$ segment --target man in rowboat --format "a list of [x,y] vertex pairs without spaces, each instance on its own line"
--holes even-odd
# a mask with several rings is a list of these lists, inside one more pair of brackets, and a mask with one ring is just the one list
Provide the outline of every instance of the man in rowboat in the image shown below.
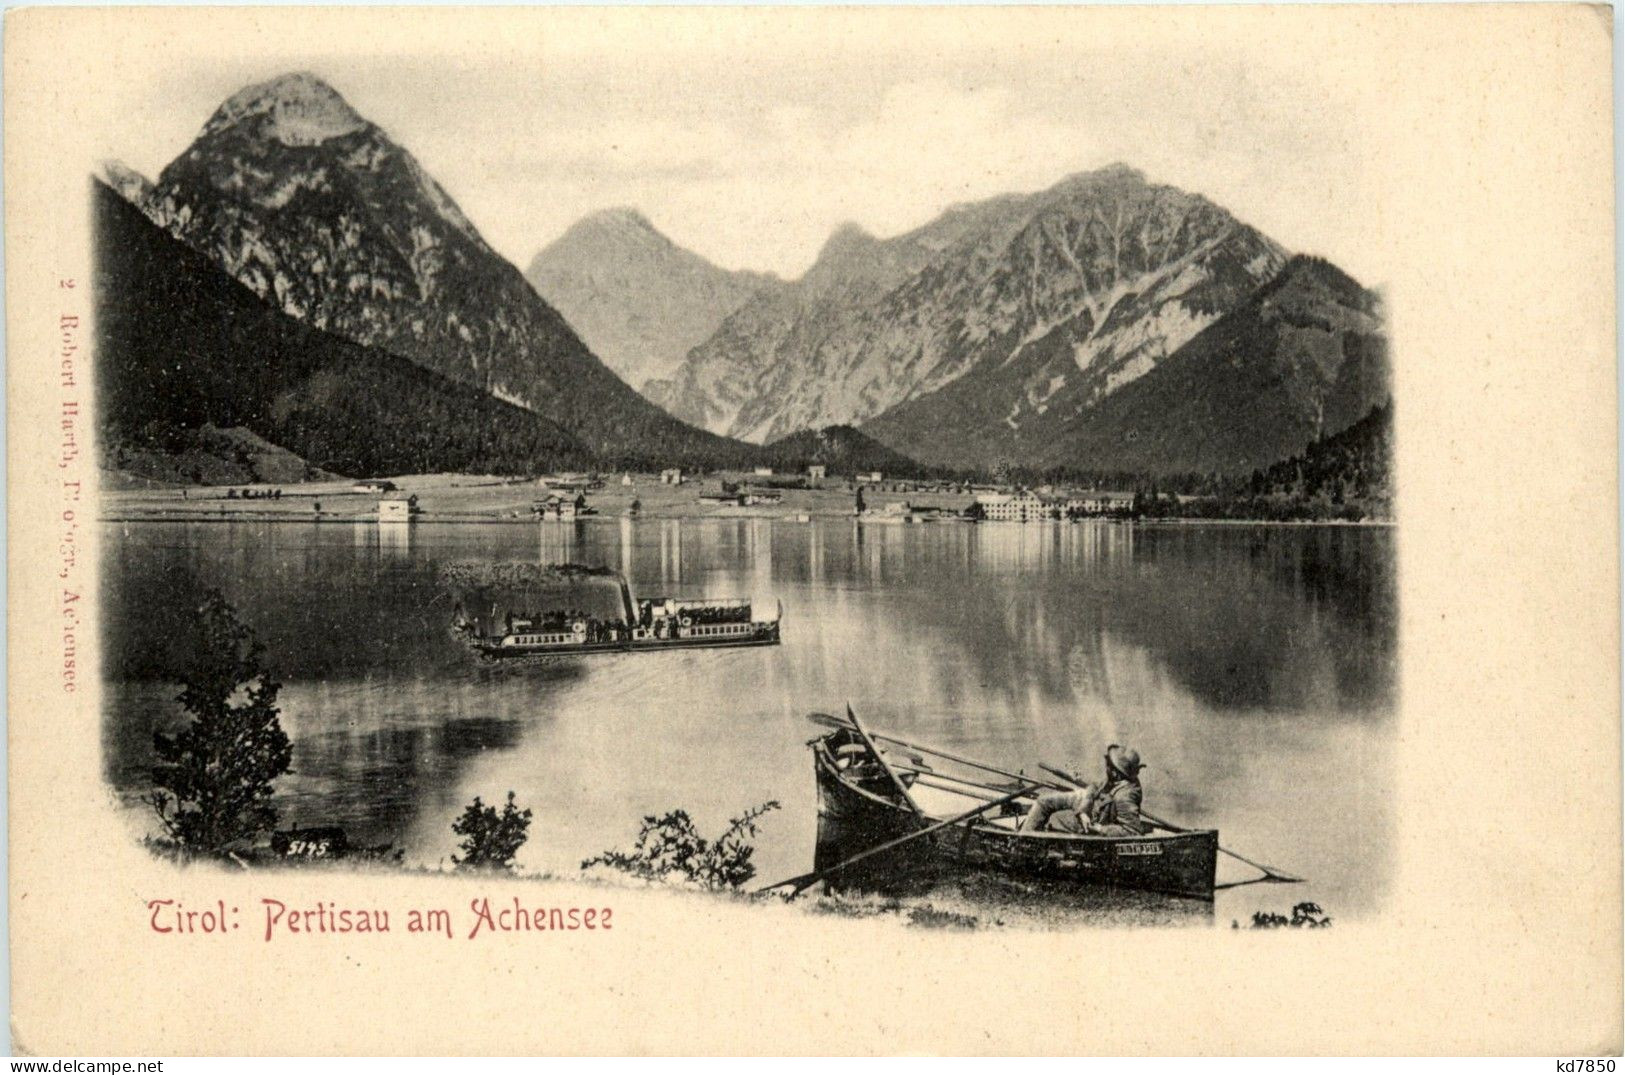
[[1113,744],[1105,752],[1105,781],[1100,785],[1087,784],[1075,791],[1057,791],[1040,795],[1019,826],[1020,831],[1047,831],[1106,836],[1137,836],[1151,831],[1139,815],[1143,794],[1139,778],[1142,765],[1139,754],[1132,749]]

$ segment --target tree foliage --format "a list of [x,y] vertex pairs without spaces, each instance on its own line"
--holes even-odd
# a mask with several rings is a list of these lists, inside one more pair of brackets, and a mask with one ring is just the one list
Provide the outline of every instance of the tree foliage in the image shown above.
[[155,733],[154,792],[147,798],[171,837],[187,852],[216,855],[248,843],[275,826],[277,814],[272,802],[275,779],[290,770],[292,745],[281,726],[276,701],[281,685],[270,679],[262,663],[263,647],[218,590],[209,590],[197,609],[178,701],[193,719],[177,734]]
[[780,805],[777,801],[767,801],[732,819],[727,829],[713,841],[701,837],[687,811],[678,808],[660,817],[645,815],[635,845],[630,851],[609,850],[582,863],[582,869],[603,865],[650,880],[663,880],[674,875],[709,889],[736,889],[755,876],[754,846],[745,841],[758,835],[757,820]]
[[514,856],[527,839],[532,816],[531,809],[518,810],[514,792],[509,790],[506,802],[500,812],[493,805],[485,805],[477,795],[452,827],[453,833],[464,838],[460,845],[463,856],[453,856],[452,862],[459,870],[512,870]]
[[1160,493],[1157,482],[1137,484],[1133,513],[1136,517],[1286,520],[1354,520],[1389,517],[1392,513],[1391,459],[1392,455],[1392,405],[1383,403],[1346,430],[1311,443],[1303,452],[1244,478],[1186,476],[1160,480],[1163,486],[1197,498],[1191,499]]

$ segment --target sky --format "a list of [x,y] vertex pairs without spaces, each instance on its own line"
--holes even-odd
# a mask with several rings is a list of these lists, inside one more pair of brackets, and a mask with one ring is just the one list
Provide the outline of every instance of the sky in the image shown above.
[[[988,25],[939,18],[918,23],[921,33],[881,34],[825,23],[801,37],[745,12],[706,35],[664,33],[657,18],[517,37],[495,57],[487,50],[310,45],[295,35],[264,48],[159,56],[124,75],[103,153],[152,176],[186,147],[221,101],[245,85],[293,70],[311,70],[414,155],[455,199],[495,249],[523,268],[539,249],[582,216],[606,207],[635,206],[673,240],[725,267],[766,270],[791,279],[805,270],[833,229],[848,220],[884,237],[921,225],[954,203],[1046,188],[1073,173],[1123,161],[1159,181],[1207,196],[1290,249],[1329,257],[1369,285],[1382,284],[1385,270],[1361,207],[1376,202],[1363,162],[1357,114],[1304,57],[1273,55],[1266,42],[1225,42],[1200,34],[1110,32],[1121,27],[1057,22],[1053,11],[1031,32],[989,36]],[[1007,8],[1001,32],[1026,16]]]

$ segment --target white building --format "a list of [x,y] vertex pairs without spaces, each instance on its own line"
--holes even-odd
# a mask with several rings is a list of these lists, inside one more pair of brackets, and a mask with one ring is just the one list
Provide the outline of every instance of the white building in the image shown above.
[[985,494],[977,496],[976,503],[981,507],[984,519],[991,521],[1005,521],[1024,522],[1051,518],[1052,514],[1048,505],[1037,496],[1029,492],[1014,494]]
[[1075,496],[1067,501],[1065,507],[1069,513],[1089,515],[1103,515],[1127,512],[1132,509],[1134,497],[1132,493],[1108,492],[1093,491]]
[[683,479],[681,470],[677,468],[669,468],[661,471],[660,480],[662,484],[679,485],[683,484]]
[[391,497],[378,501],[378,522],[404,522],[409,521],[416,510],[416,497]]

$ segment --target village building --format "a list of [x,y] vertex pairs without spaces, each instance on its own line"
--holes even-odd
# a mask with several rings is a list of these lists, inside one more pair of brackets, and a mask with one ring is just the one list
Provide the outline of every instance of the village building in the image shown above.
[[866,473],[861,473],[856,476],[856,480],[861,483],[877,484],[883,481],[883,473],[879,470]]
[[774,472],[773,467],[762,466],[754,467],[753,475],[760,477],[768,477],[773,476]]
[[1065,509],[1069,515],[1107,515],[1128,513],[1132,510],[1134,497],[1131,493],[1093,491],[1076,495],[1065,502]]
[[391,496],[380,500],[377,509],[379,522],[407,522],[418,512],[416,495],[410,496]]
[[679,485],[683,484],[683,480],[682,471],[678,468],[669,468],[661,471],[660,478],[661,484],[672,485]]
[[588,508],[585,496],[579,493],[572,498],[554,493],[543,499],[532,504],[532,512],[539,518],[545,520],[573,520],[582,515],[593,514],[593,510]]
[[810,482],[822,482],[826,477],[827,467],[823,464],[812,464],[807,467],[807,475]]
[[1023,522],[1052,518],[1054,514],[1048,504],[1030,491],[1014,494],[983,494],[976,497],[976,504],[980,506],[985,520],[992,521],[1004,521]]
[[381,479],[366,479],[355,483],[353,490],[359,493],[384,493],[396,491],[397,487],[393,482]]
[[595,476],[581,473],[568,473],[566,474],[546,475],[536,478],[536,485],[562,495],[566,495],[601,489],[605,486],[603,480]]
[[725,489],[714,492],[702,492],[699,499],[703,502],[740,507],[777,504],[782,502],[782,494],[772,491],[748,489],[735,489],[731,492]]

